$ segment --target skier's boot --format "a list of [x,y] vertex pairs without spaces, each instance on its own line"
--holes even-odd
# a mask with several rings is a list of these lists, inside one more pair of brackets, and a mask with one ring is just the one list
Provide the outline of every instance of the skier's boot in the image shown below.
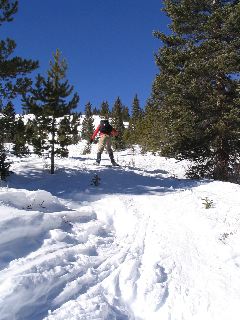
[[109,155],[111,162],[111,164],[114,166],[119,166],[119,164],[115,162],[113,154],[112,150],[111,152],[110,150]]
[[101,154],[99,151],[97,154],[97,158],[95,164],[98,165],[100,164],[101,160]]
[[110,163],[114,166],[121,166],[119,164],[114,161],[113,161]]

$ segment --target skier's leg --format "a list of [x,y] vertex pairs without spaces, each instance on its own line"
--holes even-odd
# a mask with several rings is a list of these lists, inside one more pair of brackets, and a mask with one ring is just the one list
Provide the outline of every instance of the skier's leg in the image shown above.
[[97,152],[96,164],[100,164],[101,160],[101,152]]
[[99,141],[98,145],[97,156],[96,163],[99,164],[100,164],[101,160],[101,155],[104,149],[106,141],[106,139],[105,135],[101,135]]
[[119,165],[115,162],[114,158],[113,151],[111,147],[111,137],[108,137],[106,144],[107,151],[109,155],[109,157],[111,161],[112,165]]

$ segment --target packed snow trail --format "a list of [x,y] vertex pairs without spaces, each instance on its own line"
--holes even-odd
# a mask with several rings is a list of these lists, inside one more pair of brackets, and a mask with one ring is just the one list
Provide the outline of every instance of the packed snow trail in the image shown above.
[[[170,160],[149,156],[149,162],[141,155],[137,155],[135,166],[126,164],[125,168],[115,169],[104,167],[96,168],[91,165],[93,160],[74,158],[59,162],[58,172],[54,178],[43,171],[41,162],[36,159],[28,159],[15,164],[19,172],[16,176],[12,176],[8,188],[0,189],[0,231],[2,236],[0,240],[0,320],[7,320],[104,320],[193,320],[238,320],[240,295],[239,290],[240,284],[239,219],[240,203],[239,196],[240,186],[228,183],[203,181],[202,183],[183,179],[180,173],[182,169]],[[102,178],[99,187],[91,186],[91,177],[96,173]],[[203,199],[213,199],[214,205],[208,210],[204,208]],[[118,153],[120,161],[128,158],[127,153]],[[181,178],[173,177],[173,170]]]

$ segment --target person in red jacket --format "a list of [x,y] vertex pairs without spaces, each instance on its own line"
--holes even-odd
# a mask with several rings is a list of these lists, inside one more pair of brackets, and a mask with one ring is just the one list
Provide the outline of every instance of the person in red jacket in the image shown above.
[[112,143],[112,136],[117,137],[118,133],[111,125],[107,119],[105,119],[100,121],[100,123],[94,132],[90,140],[91,144],[92,143],[99,132],[100,136],[100,139],[99,139],[97,155],[96,164],[99,165],[101,161],[101,156],[104,149],[106,147],[108,153],[111,161],[112,165],[117,166],[119,165],[114,161],[113,151],[111,147]]

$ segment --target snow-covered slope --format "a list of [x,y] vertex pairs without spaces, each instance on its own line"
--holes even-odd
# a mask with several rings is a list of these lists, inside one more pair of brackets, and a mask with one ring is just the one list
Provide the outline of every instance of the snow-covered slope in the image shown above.
[[[83,144],[70,147],[70,158],[57,160],[57,173],[51,176],[47,171],[49,162],[33,156],[25,159],[13,158],[13,174],[8,180],[7,185],[2,183],[0,192],[0,320],[7,320],[104,320],[238,320],[240,311],[240,196],[240,185],[210,181],[196,181],[185,179],[184,175],[187,164],[151,155],[142,155],[131,150],[115,153],[116,159],[123,167],[110,168],[108,156],[104,154],[101,167],[93,166],[96,149],[95,144],[90,155],[82,156]],[[95,175],[101,178],[100,185],[96,186],[91,182]]]

